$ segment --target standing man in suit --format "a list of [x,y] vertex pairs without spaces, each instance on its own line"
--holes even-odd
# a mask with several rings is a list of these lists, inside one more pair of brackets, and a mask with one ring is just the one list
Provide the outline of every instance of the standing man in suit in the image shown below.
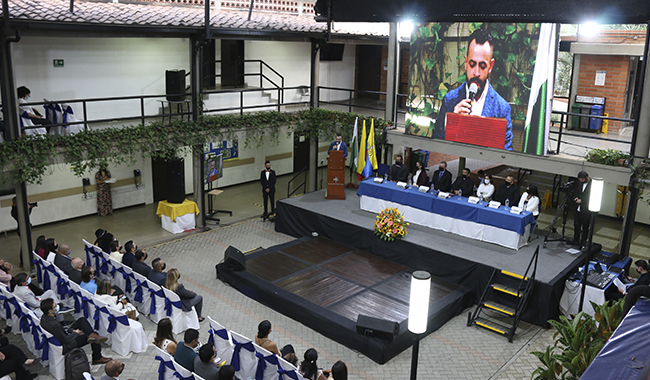
[[[488,77],[492,70],[495,62],[493,57],[494,49],[491,35],[484,29],[477,29],[470,36],[470,40],[465,58],[465,67],[467,80],[462,86],[448,92],[445,96],[437,118],[433,138],[445,139],[446,116],[448,112],[466,115],[474,115],[506,119],[507,125],[504,146],[505,150],[512,150],[512,131],[511,108],[507,101],[497,93],[488,81]],[[470,95],[470,88],[474,83],[477,87],[477,92]]]
[[[275,214],[275,205],[274,198],[275,192],[276,176],[275,171],[271,169],[271,163],[267,160],[265,163],[265,169],[261,172],[260,177],[260,183],[262,187],[264,204],[264,213],[261,217],[265,219],[270,215]],[[269,197],[271,204],[271,214],[268,213],[268,203]]]
[[591,213],[588,209],[591,183],[591,180],[587,172],[581,170],[578,174],[578,182],[575,183],[575,196],[574,201],[576,205],[574,216],[574,234],[573,243],[580,246],[585,249],[588,236],[589,228],[591,220]]
[[458,177],[452,186],[452,190],[454,190],[455,195],[460,195],[466,197],[473,195],[475,183],[469,176],[471,171],[467,168],[462,169],[462,175]]
[[436,190],[446,192],[450,192],[452,187],[452,176],[450,172],[446,170],[447,166],[446,161],[441,161],[439,165],[439,169],[435,171],[431,178],[431,186]]
[[342,141],[342,137],[340,133],[337,133],[336,136],[335,141],[331,143],[329,148],[328,151],[328,156],[332,150],[342,150],[344,155],[344,158],[347,158],[348,154],[348,148],[346,143]]

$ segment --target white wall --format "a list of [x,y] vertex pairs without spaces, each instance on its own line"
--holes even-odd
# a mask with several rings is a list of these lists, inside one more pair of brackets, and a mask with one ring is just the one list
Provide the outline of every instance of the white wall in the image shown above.
[[[353,89],[355,84],[355,77],[354,79],[356,61],[355,60],[355,46],[348,44],[344,47],[343,61],[328,61],[320,62],[320,86],[344,88]],[[336,91],[329,90],[321,92],[321,100],[326,101],[347,100],[350,92]]]

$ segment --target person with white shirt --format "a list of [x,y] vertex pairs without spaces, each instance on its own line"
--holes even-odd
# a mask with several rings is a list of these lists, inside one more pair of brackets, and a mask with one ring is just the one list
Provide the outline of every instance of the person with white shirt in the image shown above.
[[110,247],[111,251],[110,254],[110,258],[120,263],[122,263],[122,261],[124,254],[120,252],[120,251],[122,247],[119,241],[115,240],[110,243]]
[[[276,176],[275,171],[271,169],[271,165],[270,161],[265,161],[265,169],[261,171],[260,178],[260,183],[263,190],[264,212],[261,218],[266,219],[270,215],[275,214],[275,203],[274,199],[275,193]],[[271,214],[268,213],[268,201],[270,197],[271,209]]]
[[537,186],[534,184],[530,184],[520,198],[519,204],[518,206],[524,210],[532,212],[536,220],[539,213],[539,208],[540,202],[538,190]]
[[412,184],[416,186],[426,186],[428,182],[428,177],[422,163],[420,161],[416,161],[416,169],[412,177]]
[[490,200],[493,194],[494,194],[495,188],[492,182],[492,175],[488,174],[485,174],[477,189],[476,194],[478,197],[484,200]]
[[54,291],[50,289],[43,292],[43,294],[38,298],[29,287],[31,281],[31,277],[28,277],[26,273],[20,273],[15,276],[16,286],[13,291],[14,295],[24,302],[29,308],[33,310],[36,315],[40,318],[43,314],[40,308],[41,300],[50,298],[54,300],[55,303],[59,303],[58,297]]

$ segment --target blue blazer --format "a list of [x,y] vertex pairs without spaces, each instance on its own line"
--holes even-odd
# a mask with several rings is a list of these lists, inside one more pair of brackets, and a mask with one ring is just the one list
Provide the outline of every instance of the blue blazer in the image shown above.
[[[346,143],[345,142],[341,142],[341,149],[343,152],[345,158],[347,158],[348,154],[348,148]],[[328,155],[329,155],[331,151],[335,149],[336,143],[336,141],[335,141],[331,143],[329,148],[328,151]]]
[[[492,117],[507,119],[507,126],[505,138],[504,149],[508,150],[512,150],[512,140],[513,136],[512,131],[511,108],[507,101],[496,92],[488,81],[488,90],[481,116]],[[445,117],[448,112],[453,112],[455,106],[461,101],[466,98],[466,90],[467,81],[463,85],[447,93],[443,99],[442,105],[436,121],[433,137],[443,139],[445,138]]]

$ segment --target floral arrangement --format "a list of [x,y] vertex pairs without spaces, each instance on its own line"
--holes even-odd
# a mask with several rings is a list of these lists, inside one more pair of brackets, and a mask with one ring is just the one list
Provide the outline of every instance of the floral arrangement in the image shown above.
[[375,234],[384,240],[391,241],[404,237],[407,233],[406,227],[409,223],[404,222],[403,216],[397,208],[386,208],[377,215],[374,227]]

